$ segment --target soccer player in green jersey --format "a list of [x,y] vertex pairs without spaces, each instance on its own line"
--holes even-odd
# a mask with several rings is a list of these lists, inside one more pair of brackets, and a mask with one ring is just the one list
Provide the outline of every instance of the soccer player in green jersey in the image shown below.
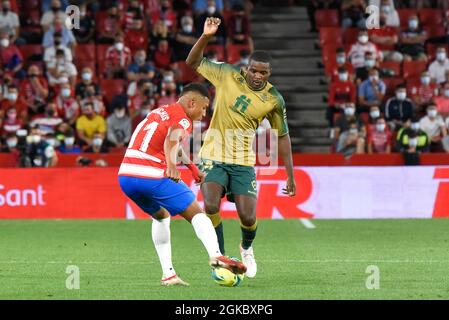
[[222,254],[224,254],[224,245],[223,228],[219,211],[222,197],[227,194],[228,200],[235,202],[241,225],[242,238],[240,249],[243,263],[247,266],[246,276],[255,277],[257,270],[252,244],[256,235],[257,225],[256,213],[257,193],[256,177],[254,167],[256,159],[252,146],[256,130],[265,117],[278,133],[278,149],[287,171],[288,178],[283,193],[293,197],[296,193],[290,140],[288,129],[284,98],[268,81],[271,74],[271,59],[268,53],[261,51],[254,52],[250,57],[248,66],[241,70],[229,64],[213,62],[203,57],[203,53],[210,39],[214,37],[221,22],[219,18],[206,18],[203,33],[191,50],[185,62],[214,85],[216,89],[213,117],[200,152],[202,169],[207,173],[205,181],[201,186],[206,212],[212,221],[217,234]]

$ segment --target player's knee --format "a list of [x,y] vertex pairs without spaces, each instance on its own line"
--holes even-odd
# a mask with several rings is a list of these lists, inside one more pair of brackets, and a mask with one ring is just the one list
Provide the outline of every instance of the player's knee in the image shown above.
[[246,227],[251,227],[255,225],[257,221],[256,217],[242,217],[241,220],[241,224]]
[[209,201],[205,200],[204,203],[206,214],[210,215],[218,213],[220,209],[220,204],[215,202],[216,201]]

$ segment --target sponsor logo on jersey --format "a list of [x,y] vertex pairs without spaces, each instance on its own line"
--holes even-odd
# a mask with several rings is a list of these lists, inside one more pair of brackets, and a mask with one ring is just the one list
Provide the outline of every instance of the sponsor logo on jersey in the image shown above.
[[186,131],[190,126],[190,122],[186,119],[185,118],[181,120],[180,119],[179,123]]

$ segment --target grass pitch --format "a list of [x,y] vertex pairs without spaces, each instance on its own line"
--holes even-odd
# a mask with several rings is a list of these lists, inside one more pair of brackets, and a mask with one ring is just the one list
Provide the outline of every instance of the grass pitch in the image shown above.
[[[178,274],[190,283],[191,287],[160,287],[159,282],[161,274],[160,267],[150,236],[150,221],[28,221],[0,221],[0,299],[246,299],[449,299],[449,220],[313,220],[316,229],[307,229],[297,220],[259,221],[258,235],[254,246],[258,265],[258,276],[253,279],[245,278],[241,286],[232,288],[220,287],[212,281],[206,253],[189,224],[181,220],[172,221],[172,243],[174,264]],[[227,255],[239,257],[238,246],[240,237],[238,221],[228,220],[224,226]],[[78,266],[80,273],[80,290],[70,290],[66,289],[66,268],[70,265]],[[369,289],[365,286],[370,273],[366,273],[368,266],[378,266],[380,273],[380,289]]]

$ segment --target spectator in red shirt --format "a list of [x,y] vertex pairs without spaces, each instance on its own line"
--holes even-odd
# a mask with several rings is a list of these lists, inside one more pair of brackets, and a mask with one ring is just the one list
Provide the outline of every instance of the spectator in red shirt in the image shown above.
[[254,48],[253,41],[251,35],[251,27],[249,19],[245,12],[244,6],[240,5],[235,5],[233,8],[233,13],[228,22],[228,32],[227,32],[229,39],[229,43],[240,44],[245,44],[249,45],[250,51],[252,52]]
[[338,70],[339,68],[343,68],[347,70],[349,74],[349,77],[350,81],[354,81],[354,69],[351,62],[347,60],[346,54],[344,48],[338,48],[336,51],[336,63],[333,67],[331,71],[331,73],[330,82],[334,82],[339,80]]
[[13,133],[15,134],[17,130],[25,128],[24,127],[24,125],[22,121],[18,116],[17,111],[14,107],[11,107],[7,109],[5,118],[4,118],[2,122],[0,117],[1,133],[1,140],[4,140],[8,134]]
[[44,114],[35,116],[30,123],[30,127],[35,127],[37,126],[44,136],[48,133],[55,133],[58,126],[64,122],[62,118],[58,115],[57,111],[56,106],[52,101],[46,106]]
[[356,103],[356,88],[354,84],[349,80],[349,75],[347,70],[343,68],[339,68],[339,77],[338,81],[332,83],[329,89],[329,97],[328,101],[329,105],[327,111],[327,118],[330,127],[334,127],[334,117],[335,113],[340,113],[344,108],[347,103]]
[[129,112],[131,119],[136,118],[140,114],[141,110],[143,104],[154,97],[155,89],[153,84],[150,80],[142,79],[138,81],[137,89],[138,87],[137,93],[128,100]]
[[171,8],[171,4],[169,0],[162,0],[161,3],[160,10],[156,10],[152,12],[151,13],[151,24],[155,25],[158,21],[162,21],[164,25],[166,25],[168,29],[169,32],[173,32],[176,31],[177,27],[177,19],[176,12],[174,12]]
[[440,91],[440,95],[436,97],[433,99],[436,105],[438,112],[444,117],[445,117],[449,116],[449,82],[444,82]]
[[122,32],[122,22],[117,4],[114,2],[108,10],[108,16],[104,19],[100,20],[97,28],[98,32],[98,43],[103,44],[113,44],[115,40],[116,34]]
[[369,128],[368,132],[368,136],[367,143],[368,154],[379,153],[387,153],[387,154],[391,153],[391,140],[392,136],[391,132],[388,127],[384,118],[380,117],[376,119],[376,123],[374,127]]
[[438,96],[438,88],[437,84],[431,82],[431,77],[429,71],[425,71],[421,74],[420,85],[415,85],[410,88],[410,96],[417,106],[417,110],[421,113],[425,112],[425,106],[434,99],[434,97]]
[[154,60],[155,67],[158,69],[166,70],[171,69],[176,69],[177,64],[176,63],[176,58],[173,51],[169,46],[169,44],[167,40],[162,40],[160,41],[159,41],[157,49],[154,53],[153,59],[151,60]]
[[127,67],[131,62],[132,58],[131,51],[124,43],[124,37],[122,34],[118,34],[115,39],[114,45],[108,48],[106,52],[105,63],[105,71],[107,78],[115,78],[126,79],[126,73]]
[[21,120],[25,122],[27,119],[28,112],[27,111],[27,106],[19,97],[19,92],[17,86],[13,84],[8,85],[8,90],[5,94],[1,102],[0,113],[0,119],[4,117],[6,111],[10,108],[14,108],[18,113]]
[[140,2],[139,0],[129,0],[129,4],[125,14],[124,16],[124,20],[125,30],[139,30],[143,28],[143,14],[144,10],[143,6]]
[[22,66],[23,58],[21,53],[18,48],[14,44],[10,42],[9,35],[7,32],[2,32],[0,35],[0,66],[1,64],[0,73],[0,77],[4,73],[10,74],[10,75],[21,79],[26,75],[22,71]]
[[132,125],[133,131],[138,125],[141,121],[145,119],[149,112],[157,107],[156,105],[156,101],[153,97],[149,99],[144,101],[141,105],[140,109],[140,113],[137,114],[132,121]]
[[59,93],[55,98],[56,108],[60,117],[62,117],[65,122],[73,126],[75,124],[80,112],[79,105],[77,101],[73,96],[71,86],[68,84],[61,84]]
[[393,61],[400,62],[403,60],[403,56],[400,52],[395,50],[398,43],[398,36],[396,28],[391,27],[386,25],[386,21],[387,17],[385,13],[381,13],[380,18],[380,29],[373,29],[369,30],[370,39],[373,43],[377,45],[380,50],[381,50],[384,57],[385,61]]
[[41,75],[39,68],[35,65],[31,65],[28,69],[27,78],[22,81],[19,91],[20,91],[21,100],[27,105],[28,109],[29,116],[33,116],[44,112],[45,108],[46,100],[49,93],[47,80],[43,77]]
[[157,106],[161,106],[174,103],[178,100],[178,94],[179,94],[177,85],[176,84],[174,77],[174,72],[170,70],[167,70],[163,72],[163,79],[160,85],[159,92],[159,97],[157,101]]

